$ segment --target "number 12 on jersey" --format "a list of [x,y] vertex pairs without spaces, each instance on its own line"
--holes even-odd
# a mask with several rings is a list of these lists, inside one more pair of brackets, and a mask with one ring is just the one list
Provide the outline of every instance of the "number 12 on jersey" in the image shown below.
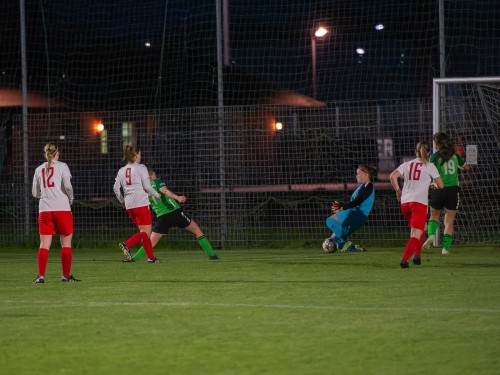
[[45,188],[49,187],[50,188],[55,186],[54,182],[52,180],[54,173],[54,168],[52,167],[50,167],[46,169],[44,167],[42,170],[42,175],[43,187]]

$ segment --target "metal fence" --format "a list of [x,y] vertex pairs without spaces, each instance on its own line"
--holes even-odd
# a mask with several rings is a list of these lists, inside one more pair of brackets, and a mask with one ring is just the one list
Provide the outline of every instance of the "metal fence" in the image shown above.
[[[187,196],[188,200],[184,208],[199,224],[214,246],[245,246],[271,244],[318,244],[330,233],[324,222],[330,213],[330,201],[349,198],[355,188],[355,169],[360,162],[378,167],[378,174],[375,178],[376,198],[373,210],[364,228],[352,236],[354,240],[367,244],[400,244],[408,235],[408,229],[388,180],[388,174],[403,161],[413,157],[414,146],[420,140],[432,141],[432,103],[430,99],[417,101],[332,103],[325,108],[299,108],[278,106],[212,107],[149,111],[129,111],[94,113],[72,113],[30,114],[28,121],[29,134],[23,134],[21,117],[13,117],[11,140],[3,146],[9,150],[0,185],[1,198],[0,243],[13,244],[37,240],[37,201],[29,196],[31,187],[23,183],[24,174],[28,173],[30,181],[37,165],[43,162],[43,146],[48,140],[57,142],[62,150],[61,160],[68,164],[72,173],[76,200],[73,209],[75,220],[75,242],[81,246],[96,246],[117,241],[134,230],[125,212],[114,197],[112,188],[117,171],[122,165],[122,146],[128,143],[138,144],[143,151],[143,164],[155,167],[159,176],[164,179],[171,190]],[[483,183],[485,165],[477,167],[465,177],[461,177],[464,203],[457,220],[456,242],[471,243],[498,241],[498,224],[487,216],[480,220],[468,220],[478,199],[476,185]],[[192,241],[192,237],[179,230],[172,230],[167,241],[181,242]],[[28,136],[28,154],[23,154],[23,139]],[[495,191],[488,199],[498,205],[499,197]],[[469,143],[483,142],[469,133]],[[278,121],[284,126],[280,131],[275,128]],[[497,152],[483,148],[481,152]]]

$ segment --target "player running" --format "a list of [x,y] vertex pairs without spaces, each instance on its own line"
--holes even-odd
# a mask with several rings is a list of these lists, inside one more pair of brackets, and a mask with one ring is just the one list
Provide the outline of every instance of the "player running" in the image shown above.
[[58,161],[62,151],[53,143],[47,143],[44,148],[44,154],[47,161],[36,168],[32,184],[32,195],[39,200],[39,210],[38,223],[40,239],[40,244],[38,252],[38,276],[32,283],[44,283],[49,253],[53,235],[59,232],[61,245],[62,282],[72,282],[81,281],[71,276],[72,256],[73,218],[70,206],[73,202],[74,198],[70,171],[66,163]]
[[[390,178],[391,183],[396,193],[397,200],[401,203],[400,207],[403,214],[408,221],[411,228],[410,237],[406,245],[400,264],[400,268],[409,268],[408,261],[412,255],[414,265],[421,265],[421,260],[420,256],[423,244],[428,202],[428,192],[430,184],[433,179],[439,189],[443,188],[443,182],[436,167],[429,160],[430,149],[427,142],[422,141],[417,144],[415,152],[416,158],[402,164],[395,170],[391,173]],[[400,177],[404,178],[403,190],[401,191],[398,181]]]
[[[152,168],[148,168],[149,177],[152,186],[161,196],[161,200],[156,200],[149,198],[151,206],[157,215],[157,219],[155,223],[151,237],[152,246],[154,247],[168,231],[172,226],[187,230],[195,236],[198,243],[203,250],[208,256],[210,260],[219,260],[218,256],[214,254],[212,247],[210,243],[201,230],[196,222],[187,216],[180,205],[186,201],[186,197],[182,195],[177,195],[168,189],[164,181],[157,177],[155,170]],[[141,258],[144,254],[144,250],[142,246],[130,260],[127,258],[122,261],[126,262],[132,262]]]
[[[156,190],[153,189],[149,181],[148,173],[145,165],[140,164],[141,158],[141,152],[139,148],[131,145],[124,146],[123,159],[128,163],[118,171],[113,189],[116,196],[129,215],[133,223],[138,227],[139,231],[124,242],[120,242],[119,246],[127,259],[131,260],[130,248],[141,243],[148,257],[148,263],[157,263],[158,259],[154,256],[150,238],[152,226],[152,220],[149,205],[148,195],[153,195],[158,201],[160,197]],[[121,190],[123,190],[124,196],[122,196]]]
[[459,205],[459,182],[458,178],[459,170],[468,170],[471,168],[459,154],[454,151],[456,150],[445,132],[440,132],[433,135],[434,143],[437,150],[429,159],[437,168],[444,184],[444,188],[433,190],[430,203],[430,219],[428,225],[428,239],[424,244],[424,248],[429,248],[433,242],[437,231],[439,227],[439,220],[442,210],[446,209],[444,217],[444,233],[442,243],[442,255],[448,254],[452,242],[452,238],[454,231],[454,223]]

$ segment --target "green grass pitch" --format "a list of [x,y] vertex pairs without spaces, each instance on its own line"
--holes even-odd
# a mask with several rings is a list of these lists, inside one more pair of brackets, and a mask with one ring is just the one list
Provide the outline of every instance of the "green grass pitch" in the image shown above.
[[500,250],[497,246],[455,247],[450,255],[444,257],[437,248],[423,252],[422,265],[403,270],[398,267],[403,248],[369,248],[366,253],[323,254],[320,240],[317,249],[230,249],[219,251],[220,261],[209,261],[201,250],[186,251],[159,249],[155,253],[162,262],[156,265],[140,262],[125,264],[118,249],[74,249],[72,273],[83,281],[76,283],[62,283],[59,249],[51,249],[45,284],[31,284],[37,272],[36,249],[0,248],[0,374],[239,374],[396,374],[500,374]]

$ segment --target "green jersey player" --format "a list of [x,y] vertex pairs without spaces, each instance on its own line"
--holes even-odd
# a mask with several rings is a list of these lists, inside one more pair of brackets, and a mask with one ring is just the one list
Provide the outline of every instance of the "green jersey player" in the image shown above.
[[437,168],[444,185],[443,189],[433,190],[430,202],[430,208],[431,214],[427,229],[428,233],[428,238],[424,244],[424,248],[429,248],[433,242],[439,227],[439,220],[442,210],[445,209],[444,222],[444,231],[442,243],[442,255],[448,254],[452,242],[452,238],[454,231],[454,223],[460,201],[459,196],[459,170],[468,170],[471,168],[460,155],[455,152],[455,149],[447,134],[443,132],[435,133],[433,138],[437,151],[431,156],[430,160]]
[[[219,260],[218,256],[214,254],[211,244],[206,238],[197,223],[186,215],[180,205],[186,201],[186,197],[182,195],[177,195],[168,189],[164,181],[157,177],[154,169],[148,167],[148,172],[151,185],[160,195],[160,200],[154,198],[150,198],[150,206],[156,214],[157,218],[154,225],[151,236],[151,242],[154,247],[172,226],[190,231],[195,236],[199,245],[208,256],[210,260]],[[143,248],[140,248],[131,260],[124,259],[124,262],[137,260],[144,256],[145,252]]]

